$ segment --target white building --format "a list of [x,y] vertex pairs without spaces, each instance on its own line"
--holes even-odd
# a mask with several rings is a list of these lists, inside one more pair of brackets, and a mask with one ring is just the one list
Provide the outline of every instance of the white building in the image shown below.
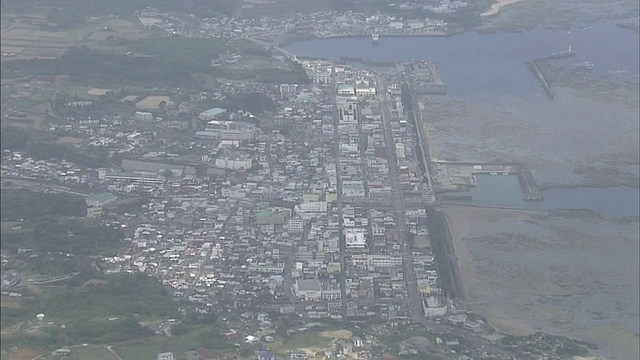
[[316,68],[313,74],[313,83],[316,84],[329,84],[331,81],[331,69],[329,68]]
[[355,90],[355,89],[352,85],[344,84],[339,84],[337,87],[337,95],[341,97],[352,97],[356,95]]
[[303,232],[304,228],[304,220],[300,219],[289,219],[289,231],[295,233]]
[[208,121],[220,118],[221,117],[226,113],[226,109],[218,108],[212,108],[200,113],[199,118],[204,121]]
[[153,120],[153,114],[149,112],[136,111],[134,115],[135,120],[140,121],[149,121]]
[[347,249],[362,249],[366,248],[367,244],[366,238],[365,236],[364,229],[355,228],[351,229],[345,229],[345,244]]
[[308,220],[321,216],[327,213],[327,201],[317,201],[315,202],[308,202],[296,205],[294,208],[295,213],[303,219]]
[[247,170],[251,168],[253,163],[253,159],[237,159],[221,158],[217,158],[214,163],[216,167],[225,169],[234,170]]
[[195,136],[202,138],[213,138],[221,140],[242,141],[246,141],[255,138],[257,132],[255,124],[238,121],[212,120],[207,123],[207,126],[204,131],[197,131]]
[[376,90],[375,86],[371,86],[365,83],[361,83],[356,85],[355,89],[355,93],[356,97],[361,98],[374,98],[376,95]]
[[438,298],[431,296],[425,298],[423,302],[423,306],[424,312],[426,317],[434,317],[446,315],[447,311],[446,305],[445,307]]
[[124,182],[138,184],[160,184],[164,183],[164,179],[157,174],[143,173],[111,172],[106,171],[103,179],[116,182]]
[[174,360],[174,354],[171,352],[166,352],[158,354],[157,359],[158,360]]
[[380,254],[354,254],[351,257],[352,266],[356,267],[366,269],[373,271],[377,268],[387,268],[401,266],[402,264],[402,260],[401,256],[397,256]]
[[395,144],[395,148],[396,156],[400,159],[404,159],[405,157],[405,147],[403,143],[397,143]]

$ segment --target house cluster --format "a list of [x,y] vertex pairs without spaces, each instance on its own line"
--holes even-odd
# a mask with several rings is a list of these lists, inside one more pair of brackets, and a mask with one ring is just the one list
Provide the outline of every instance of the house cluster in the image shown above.
[[[178,35],[194,37],[211,37],[227,39],[231,39],[255,36],[267,36],[294,33],[319,37],[366,35],[376,32],[383,34],[445,34],[448,30],[448,22],[435,18],[407,19],[403,17],[384,14],[370,15],[351,11],[343,12],[322,12],[307,14],[296,14],[292,16],[280,17],[275,16],[269,17],[262,16],[232,17],[223,16],[198,19],[190,17],[184,19],[152,9],[148,9],[137,13],[142,24],[150,28],[158,30],[170,35]],[[418,4],[406,3],[399,6],[401,10],[421,9],[437,14],[449,14],[467,6],[467,2],[442,0],[439,4]]]
[[52,184],[71,184],[83,186],[88,186],[92,179],[92,172],[84,167],[66,160],[37,160],[18,151],[4,150],[2,154],[1,176],[8,182],[11,178],[50,182]]

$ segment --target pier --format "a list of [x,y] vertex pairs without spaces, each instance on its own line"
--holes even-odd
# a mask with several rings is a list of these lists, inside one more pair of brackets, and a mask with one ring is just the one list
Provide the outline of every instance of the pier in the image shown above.
[[530,171],[527,169],[522,168],[518,173],[518,179],[524,194],[524,201],[543,201],[543,196],[536,184]]
[[546,78],[540,69],[537,63],[538,60],[535,60],[527,62],[527,65],[532,73],[541,83],[549,99],[553,99],[554,97],[553,93],[549,84]]

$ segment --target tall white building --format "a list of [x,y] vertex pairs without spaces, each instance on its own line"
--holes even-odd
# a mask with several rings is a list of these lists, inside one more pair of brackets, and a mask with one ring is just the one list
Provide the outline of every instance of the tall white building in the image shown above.
[[395,146],[395,150],[397,158],[402,159],[406,158],[405,157],[405,147],[403,143],[396,143]]

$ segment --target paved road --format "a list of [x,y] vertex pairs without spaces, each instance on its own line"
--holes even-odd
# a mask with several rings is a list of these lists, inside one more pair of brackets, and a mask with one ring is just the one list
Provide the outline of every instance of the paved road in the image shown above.
[[[291,303],[296,309],[297,313],[301,315],[302,319],[307,322],[311,321],[305,309],[305,304],[293,294],[292,288],[294,284],[294,281],[292,277],[292,271],[293,265],[296,259],[296,255],[298,247],[296,243],[292,252],[290,253],[285,262],[285,280],[284,284],[285,290],[287,297]],[[298,242],[303,243],[308,236],[311,228],[310,224],[306,224],[304,231],[301,236]]]
[[338,128],[339,120],[337,96],[337,85],[335,77],[335,68],[333,71],[331,84],[332,88],[333,111],[334,133],[334,149],[336,169],[337,193],[337,199],[336,204],[338,211],[339,222],[338,227],[340,230],[339,248],[341,271],[339,277],[341,291],[342,309],[342,317],[343,321],[347,321],[347,304],[348,300],[346,295],[346,250],[345,237],[343,231],[344,227],[343,210],[342,181],[340,171],[340,152],[339,148],[340,142],[340,133]]
[[389,167],[389,174],[394,194],[394,199],[393,203],[396,214],[396,218],[402,251],[402,256],[404,272],[404,277],[406,282],[408,297],[408,304],[412,320],[419,321],[423,320],[422,299],[418,291],[411,246],[407,234],[405,214],[406,210],[404,198],[400,187],[398,162],[395,151],[395,146],[391,124],[391,115],[387,97],[386,84],[382,76],[378,76],[377,81],[379,101],[382,114],[383,126],[385,137]]
[[[187,290],[184,294],[184,298],[188,299],[193,292],[204,271],[206,266],[210,264],[210,257],[213,250],[212,246],[207,252],[204,259],[200,265],[198,272],[194,278],[191,284]],[[226,229],[232,217],[235,215],[239,205],[239,199],[232,208],[230,213],[227,217],[219,233],[219,236],[224,236],[226,233]]]

